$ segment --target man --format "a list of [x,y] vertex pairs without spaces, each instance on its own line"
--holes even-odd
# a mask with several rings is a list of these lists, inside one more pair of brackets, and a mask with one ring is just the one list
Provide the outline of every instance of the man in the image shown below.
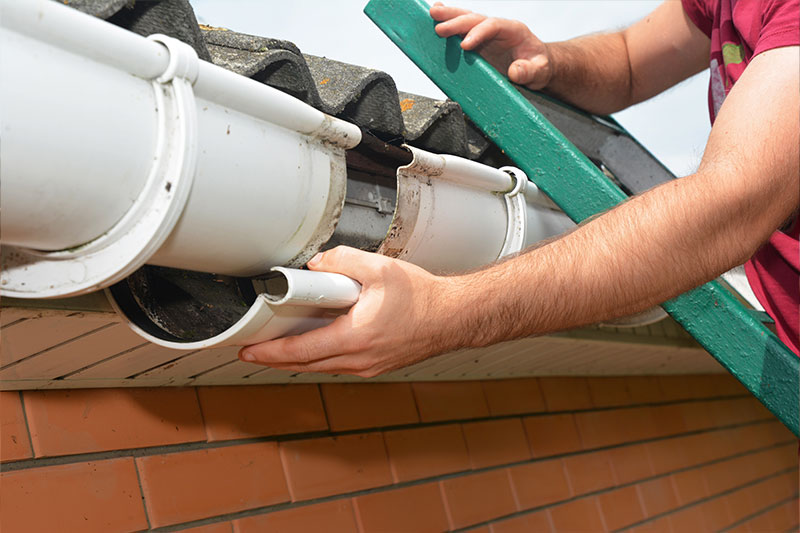
[[710,108],[713,126],[700,167],[694,174],[657,187],[580,226],[576,231],[504,262],[464,275],[440,278],[406,262],[342,247],[318,255],[308,265],[310,269],[343,273],[364,285],[360,298],[350,311],[325,328],[244,348],[239,355],[244,360],[290,370],[354,374],[369,377],[462,347],[472,347],[584,325],[641,311],[691,289],[748,260],[747,273],[756,294],[775,319],[780,338],[798,352],[798,226],[796,213],[800,202],[800,69],[799,0],[667,0],[645,19],[620,32],[587,36],[560,43],[543,43],[520,22],[490,18],[437,3],[430,10],[439,36],[465,35],[462,48],[478,51],[514,82],[546,92],[595,114],[609,114],[651,97],[711,65]]

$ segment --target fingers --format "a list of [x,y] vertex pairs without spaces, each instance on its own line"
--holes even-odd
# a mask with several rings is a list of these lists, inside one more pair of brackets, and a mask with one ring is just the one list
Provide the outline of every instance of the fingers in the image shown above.
[[313,372],[331,374],[347,374],[356,375],[362,377],[374,377],[384,372],[377,362],[370,357],[366,357],[362,355],[343,355],[335,356],[305,364],[274,364],[268,365],[272,368],[297,372]]
[[440,37],[449,37],[455,35],[463,35],[468,33],[474,27],[487,18],[486,17],[475,13],[468,12],[447,20],[436,25],[435,30]]
[[336,374],[353,374],[365,377],[371,377],[380,373],[374,369],[378,362],[366,352],[371,346],[368,341],[358,339],[364,336],[353,330],[349,319],[345,315],[324,328],[316,329],[301,335],[286,337],[242,348],[238,354],[241,361],[264,365],[273,368],[298,372],[316,372]]
[[465,9],[444,5],[440,2],[436,2],[430,9],[430,14],[433,19],[437,21],[444,21],[449,20],[457,16],[469,13],[471,12]]
[[239,353],[239,358],[243,361],[271,366],[276,365],[305,365],[323,359],[347,353],[359,352],[360,347],[356,342],[350,324],[349,316],[340,316],[329,325],[300,335],[285,337],[242,348]]
[[338,246],[330,250],[318,254],[307,263],[307,267],[311,270],[338,273],[350,277],[363,284],[369,282],[374,276],[375,270],[387,259],[380,255],[345,246]]

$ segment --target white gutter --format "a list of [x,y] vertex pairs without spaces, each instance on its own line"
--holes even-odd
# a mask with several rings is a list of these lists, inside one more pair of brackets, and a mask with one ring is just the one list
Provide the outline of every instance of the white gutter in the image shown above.
[[[118,283],[145,264],[242,277],[264,276],[276,265],[300,267],[330,239],[342,212],[347,186],[345,150],[359,144],[362,135],[356,126],[329,116],[284,93],[200,60],[190,46],[165,36],[142,37],[49,0],[26,1],[0,0],[0,101],[3,105],[0,171],[3,175],[0,211],[2,265],[0,295],[21,298],[52,298],[84,294]],[[392,225],[378,252],[410,261],[436,272],[455,272],[484,265],[574,226],[517,168],[496,169],[455,156],[433,154],[409,147],[414,161],[397,171],[397,202]],[[350,306],[357,296],[356,283],[325,274],[276,269],[285,280],[285,295],[254,279],[258,295],[249,311],[225,331],[201,341],[183,342],[165,334],[109,294],[112,304],[139,334],[156,343],[181,350],[250,343],[317,327],[335,316],[330,310]]]
[[302,265],[329,238],[343,204],[346,176],[343,149],[358,144],[361,132],[353,125],[328,116],[282,92],[200,60],[188,45],[164,36],[142,37],[49,0],[26,2],[3,0],[0,98],[5,102],[2,123],[2,219],[3,269],[0,280],[3,295],[24,298],[62,297],[87,293],[119,281],[146,263],[241,276],[260,274],[276,264]]

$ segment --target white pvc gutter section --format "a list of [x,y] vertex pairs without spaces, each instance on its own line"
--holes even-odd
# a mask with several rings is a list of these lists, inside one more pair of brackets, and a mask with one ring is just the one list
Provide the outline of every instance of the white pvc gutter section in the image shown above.
[[[159,345],[188,350],[228,345],[244,345],[319,327],[357,301],[360,285],[343,276],[273,266],[301,267],[331,237],[344,205],[347,180],[345,151],[361,141],[358,127],[329,116],[280,91],[198,59],[192,47],[166,36],[142,37],[49,0],[24,1],[0,0],[0,99],[3,103],[0,212],[2,265],[0,295],[21,298],[65,297],[96,291],[122,280],[145,264],[245,277],[273,274],[264,281],[255,280],[259,293],[250,310],[235,324],[215,337],[195,342],[172,341],[144,331],[127,316],[109,292],[111,303],[138,334]],[[517,168],[496,169],[468,160],[409,147],[414,161],[398,170],[397,204],[392,227],[378,252],[416,263],[434,272],[447,273],[482,266],[574,226]]]
[[192,47],[163,35],[147,39],[51,1],[3,1],[0,66],[2,102],[2,218],[3,268],[0,283],[3,295],[24,298],[64,297],[93,291],[119,281],[146,263],[239,276],[262,274],[275,264],[302,265],[331,234],[344,199],[346,175],[344,149],[360,143],[359,128],[329,116],[281,92],[198,59]]

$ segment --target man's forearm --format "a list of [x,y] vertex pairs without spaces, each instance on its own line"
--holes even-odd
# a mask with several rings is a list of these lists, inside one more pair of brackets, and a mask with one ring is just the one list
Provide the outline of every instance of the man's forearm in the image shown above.
[[625,108],[631,103],[631,73],[626,43],[622,32],[589,35],[561,42],[548,43],[547,46],[553,72],[551,81],[543,91],[587,111],[597,114],[609,114]]
[[[716,176],[699,174],[666,184],[629,201],[562,238],[489,269],[450,279],[452,299],[441,305],[455,305],[444,313],[458,318],[465,339],[447,339],[452,342],[480,346],[500,341],[571,328],[641,311],[686,291],[746,260],[768,236],[775,221],[763,218],[763,213],[779,207],[765,195],[761,198],[732,195],[726,198],[710,184]],[[731,212],[738,215],[732,221]]]
[[547,45],[553,69],[552,79],[545,89],[554,95],[588,111],[598,114],[608,114],[648,99],[707,67],[710,41],[688,18],[679,1],[665,1],[651,14],[624,30],[615,33],[591,35]]

